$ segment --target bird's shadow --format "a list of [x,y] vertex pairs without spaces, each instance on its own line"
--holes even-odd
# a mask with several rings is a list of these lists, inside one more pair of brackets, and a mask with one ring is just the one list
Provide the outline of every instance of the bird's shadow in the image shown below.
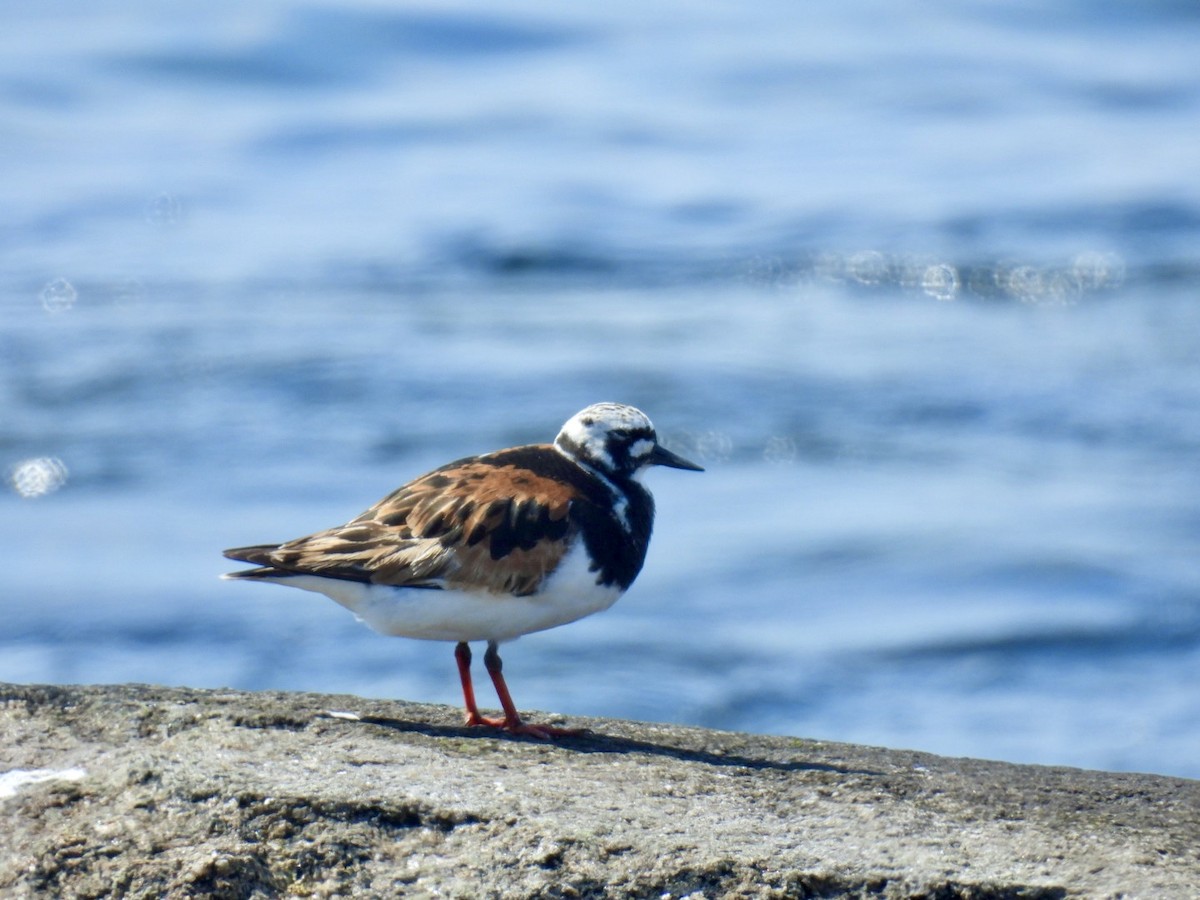
[[426,722],[397,719],[381,716],[338,713],[323,713],[322,717],[344,721],[348,724],[361,724],[381,727],[400,732],[422,734],[433,737],[450,738],[486,739],[554,746],[564,751],[580,753],[643,754],[663,757],[710,766],[791,772],[800,771],[826,772],[850,775],[880,776],[881,772],[800,759],[783,761],[701,749],[685,748],[620,736],[612,736],[587,730],[575,735],[559,737],[552,742],[546,742],[530,737],[512,734],[497,728],[484,727],[437,725]]

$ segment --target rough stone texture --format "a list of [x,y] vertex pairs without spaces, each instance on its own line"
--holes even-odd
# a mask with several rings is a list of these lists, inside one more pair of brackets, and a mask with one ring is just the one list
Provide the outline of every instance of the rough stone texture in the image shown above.
[[[455,709],[339,696],[187,690],[137,686],[67,687],[0,685],[0,773],[21,769],[83,774],[25,783],[0,802],[0,897],[262,897],[279,896],[615,897],[1024,898],[1200,898],[1200,781],[1015,765],[855,746],[606,720],[580,720],[595,733],[550,744],[462,727]],[[354,711],[360,721],[332,717],[327,711]]]

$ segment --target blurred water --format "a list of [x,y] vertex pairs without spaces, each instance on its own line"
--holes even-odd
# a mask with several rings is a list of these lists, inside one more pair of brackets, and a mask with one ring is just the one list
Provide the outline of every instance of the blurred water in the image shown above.
[[565,418],[589,402],[614,398],[644,407],[669,446],[707,465],[707,474],[653,473],[660,515],[647,566],[631,593],[607,614],[518,642],[505,659],[522,707],[694,723],[1036,762],[1200,775],[1200,580],[1197,452],[1200,448],[1200,71],[1195,64],[1200,15],[1191,3],[936,3],[908,9],[882,3],[551,7],[540,4],[273,3],[47,3],[7,8],[0,61],[0,462],[10,488],[1,495],[0,678],[15,681],[160,683],[355,692],[458,703],[450,646],[381,639],[322,597],[218,581],[223,547],[292,537],[348,519],[402,481],[453,457],[552,436]]

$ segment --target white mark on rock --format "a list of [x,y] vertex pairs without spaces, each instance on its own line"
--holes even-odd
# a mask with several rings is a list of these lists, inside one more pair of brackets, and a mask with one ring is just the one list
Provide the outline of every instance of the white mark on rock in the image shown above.
[[0,774],[0,798],[15,797],[19,790],[27,785],[54,780],[78,781],[86,777],[86,770],[76,767],[62,770],[48,769],[15,769]]

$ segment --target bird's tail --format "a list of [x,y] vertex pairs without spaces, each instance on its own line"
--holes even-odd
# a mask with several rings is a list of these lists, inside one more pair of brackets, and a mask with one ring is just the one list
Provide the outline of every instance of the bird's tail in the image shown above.
[[285,574],[275,567],[272,561],[272,555],[278,548],[278,544],[265,544],[224,550],[223,555],[230,559],[254,564],[259,567],[224,574],[220,577],[228,580],[251,579],[266,579]]

